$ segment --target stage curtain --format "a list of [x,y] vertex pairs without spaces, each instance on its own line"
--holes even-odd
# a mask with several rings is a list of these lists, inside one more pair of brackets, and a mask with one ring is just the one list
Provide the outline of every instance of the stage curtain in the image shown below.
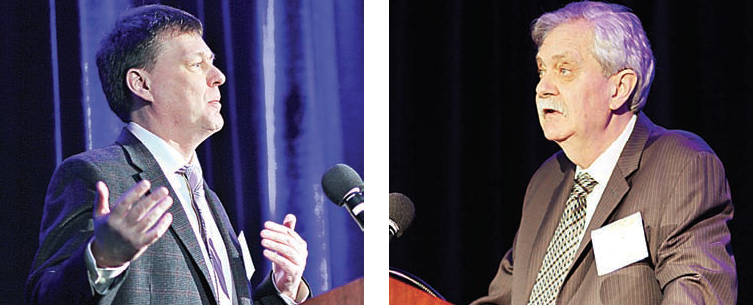
[[[526,187],[535,170],[549,157],[561,148],[545,139],[537,118],[534,97],[538,80],[535,57],[536,49],[530,37],[531,22],[545,12],[556,10],[571,1],[551,0],[517,1],[476,1],[448,0],[428,2],[390,0],[389,65],[390,104],[389,192],[402,192],[416,204],[416,215],[413,224],[402,237],[390,243],[390,265],[407,271],[423,279],[454,303],[468,303],[485,294],[504,254],[511,246],[520,221]],[[739,286],[739,304],[753,303],[751,259],[753,252],[748,240],[752,232],[750,200],[753,196],[750,155],[753,144],[753,127],[750,123],[752,90],[753,38],[752,5],[745,1],[729,1],[722,5],[701,1],[617,1],[608,1],[628,6],[641,19],[656,57],[656,73],[644,112],[657,124],[670,129],[682,129],[699,135],[713,148],[725,167],[736,215],[731,223],[733,253],[737,262]]]

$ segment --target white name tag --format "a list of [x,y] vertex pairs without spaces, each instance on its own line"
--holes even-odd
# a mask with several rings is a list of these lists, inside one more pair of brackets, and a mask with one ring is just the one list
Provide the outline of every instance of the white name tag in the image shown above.
[[628,216],[591,232],[591,236],[597,268],[598,275],[601,276],[648,257],[648,252],[644,232],[642,218],[640,212]]
[[238,236],[238,240],[241,246],[241,251],[245,267],[246,274],[249,282],[255,270],[255,268],[252,260],[250,256],[250,252],[248,248],[246,239],[242,230]]

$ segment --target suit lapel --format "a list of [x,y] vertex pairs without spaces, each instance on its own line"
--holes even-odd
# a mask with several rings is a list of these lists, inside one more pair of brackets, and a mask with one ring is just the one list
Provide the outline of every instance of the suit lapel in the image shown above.
[[[561,171],[558,175],[547,181],[542,187],[547,188],[555,184],[559,183],[551,194],[546,210],[538,210],[529,220],[536,222],[539,221],[538,227],[528,227],[534,229],[538,228],[535,240],[533,240],[541,243],[532,243],[529,252],[524,251],[523,254],[530,254],[526,278],[526,302],[536,281],[537,275],[542,265],[549,244],[559,223],[565,207],[564,203],[569,195],[573,185],[574,170],[574,165],[568,161],[564,154],[560,154],[557,158]],[[538,193],[538,197],[549,195],[545,192],[532,191]],[[534,199],[535,203],[543,199]]]
[[214,192],[210,190],[206,182],[204,184],[205,193],[207,196],[207,202],[212,212],[212,215],[219,229],[227,248],[228,256],[235,258],[239,257],[239,252],[234,242],[236,239],[234,235],[232,226],[224,209],[220,201]]
[[576,263],[583,254],[586,249],[591,247],[590,242],[590,232],[601,227],[605,224],[629,190],[630,186],[627,179],[634,172],[638,169],[643,150],[653,127],[653,123],[643,113],[639,113],[634,129],[621,154],[603,193],[601,199],[587,228],[574,258]]
[[[170,195],[173,199],[174,204],[169,208],[169,212],[173,215],[173,221],[170,228],[180,242],[189,253],[190,257],[195,261],[201,272],[205,282],[211,289],[212,284],[207,265],[205,262],[200,246],[192,227],[176,193],[165,176],[155,159],[145,146],[134,136],[125,127],[117,141],[126,151],[129,159],[133,166],[140,171],[139,176],[136,181],[145,179],[150,181],[152,188],[163,186],[167,187]],[[214,295],[209,291],[209,298],[214,300]]]
[[212,212],[213,216],[221,234],[226,247],[230,264],[232,276],[234,281],[237,298],[250,297],[248,289],[248,280],[246,277],[245,268],[241,254],[240,247],[240,243],[236,238],[234,230],[222,205],[221,202],[214,192],[210,190],[206,182],[204,184],[205,193],[207,196],[207,202]]

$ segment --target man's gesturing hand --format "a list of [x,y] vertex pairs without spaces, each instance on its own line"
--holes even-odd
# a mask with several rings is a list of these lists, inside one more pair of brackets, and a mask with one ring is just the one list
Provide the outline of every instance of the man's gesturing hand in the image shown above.
[[116,204],[110,210],[109,201],[109,191],[105,183],[99,181],[96,185],[96,199],[94,205],[94,240],[92,244],[92,252],[99,268],[118,267],[139,257],[149,246],[160,238],[168,229],[172,221],[172,214],[167,211],[174,201],[168,195],[167,187],[160,187],[147,196],[143,196],[150,189],[150,181],[144,180],[135,184],[117,200]]
[[299,288],[305,267],[308,254],[306,241],[303,239],[294,231],[296,223],[296,217],[289,213],[285,218],[282,225],[270,221],[264,222],[265,229],[261,231],[262,244],[265,248],[263,255],[273,262],[274,280],[275,284],[280,292],[294,300],[299,302],[308,295],[308,292],[299,292]]

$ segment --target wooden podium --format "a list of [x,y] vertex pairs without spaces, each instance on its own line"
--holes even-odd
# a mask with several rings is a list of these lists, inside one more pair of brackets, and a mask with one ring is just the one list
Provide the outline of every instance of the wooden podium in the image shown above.
[[345,285],[338,287],[318,296],[312,298],[303,303],[305,305],[341,305],[345,304],[350,305],[364,305],[364,282],[363,278],[359,278]]
[[402,281],[390,276],[389,281],[389,305],[452,305],[451,303],[434,296],[411,285],[407,284]]

